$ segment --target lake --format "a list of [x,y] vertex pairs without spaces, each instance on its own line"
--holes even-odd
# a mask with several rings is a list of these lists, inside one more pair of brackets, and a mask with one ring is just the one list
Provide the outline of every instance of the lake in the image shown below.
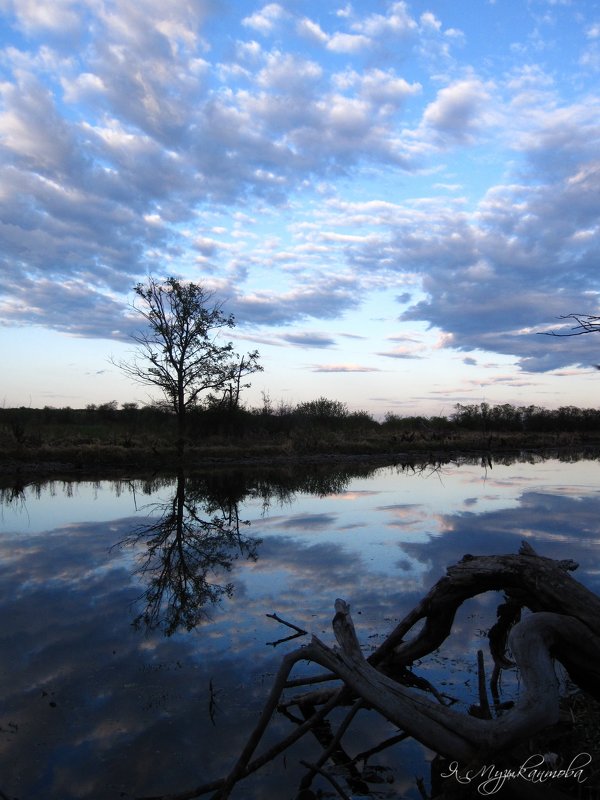
[[[92,482],[57,481],[27,486],[5,486],[0,495],[0,675],[0,797],[21,800],[108,800],[183,791],[226,774],[255,724],[283,655],[308,641],[308,636],[280,642],[294,631],[266,615],[273,613],[332,644],[331,620],[336,597],[349,601],[361,644],[368,654],[462,554],[516,553],[524,538],[543,556],[574,559],[581,565],[573,576],[600,593],[600,464],[597,460],[528,459],[505,463],[456,463],[424,468],[341,466],[220,471],[207,475]],[[463,703],[477,702],[476,652],[481,647],[492,670],[484,633],[493,624],[499,596],[491,592],[466,604],[458,614],[450,641],[414,670]],[[318,743],[309,736],[235,789],[232,798],[294,800],[305,769],[299,762],[318,758]],[[414,776],[428,778],[429,751],[410,739],[374,755],[369,761],[394,783],[373,784],[373,797],[420,798]],[[364,752],[398,732],[371,712],[361,712],[343,742],[348,753]],[[274,716],[264,744],[271,744],[291,731],[295,724],[279,713]],[[518,691],[518,680],[508,674],[502,687],[507,694]],[[312,787],[335,797],[332,787],[320,776]]]

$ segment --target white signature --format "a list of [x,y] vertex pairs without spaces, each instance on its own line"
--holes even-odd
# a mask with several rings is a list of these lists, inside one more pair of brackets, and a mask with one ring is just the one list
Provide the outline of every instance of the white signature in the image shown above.
[[449,772],[440,774],[442,778],[454,777],[460,784],[470,784],[478,779],[477,790],[480,794],[485,796],[494,794],[500,790],[506,781],[518,778],[534,783],[543,783],[552,779],[560,779],[575,778],[579,784],[588,780],[583,774],[584,769],[591,763],[593,757],[588,753],[580,753],[572,759],[569,765],[561,769],[549,768],[545,756],[541,754],[532,755],[516,769],[497,769],[495,765],[484,765],[476,770],[460,771],[458,762],[454,761],[449,764]]

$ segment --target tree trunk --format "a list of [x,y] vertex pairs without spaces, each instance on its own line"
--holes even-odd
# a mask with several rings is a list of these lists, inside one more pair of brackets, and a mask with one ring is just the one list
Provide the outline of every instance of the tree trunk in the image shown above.
[[186,416],[186,409],[185,404],[180,402],[177,411],[177,440],[176,444],[178,461],[181,466],[185,452],[186,432],[186,425],[187,421]]

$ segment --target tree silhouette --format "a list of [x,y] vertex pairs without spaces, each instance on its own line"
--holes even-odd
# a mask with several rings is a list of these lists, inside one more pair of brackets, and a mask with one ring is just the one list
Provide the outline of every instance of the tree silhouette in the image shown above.
[[213,295],[196,283],[183,283],[172,276],[161,282],[151,277],[145,282],[134,286],[137,302],[132,306],[147,321],[148,329],[132,336],[138,347],[131,362],[118,362],[117,366],[137,382],[158,387],[176,416],[178,429],[177,446],[180,459],[184,454],[187,411],[197,404],[201,394],[206,391],[227,391],[228,387],[236,387],[231,393],[239,403],[240,390],[250,385],[242,383],[243,378],[263,369],[259,364],[259,353],[255,350],[241,357],[235,353],[231,342],[223,342],[219,336],[223,329],[235,327],[235,318],[222,312],[222,303],[213,301]]
[[255,561],[260,540],[244,534],[242,529],[245,524],[239,519],[238,498],[224,491],[211,495],[201,483],[188,478],[179,470],[174,495],[168,502],[154,505],[151,510],[159,515],[156,520],[136,530],[122,542],[121,546],[143,546],[136,573],[146,582],[141,598],[144,608],[133,621],[137,628],[161,629],[169,637],[179,629],[192,630],[207,617],[209,608],[233,593],[233,584],[221,579],[230,572],[236,559],[240,556]]

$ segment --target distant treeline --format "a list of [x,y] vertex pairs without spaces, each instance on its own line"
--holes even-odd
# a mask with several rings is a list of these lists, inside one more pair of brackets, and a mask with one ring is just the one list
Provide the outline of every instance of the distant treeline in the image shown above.
[[[590,434],[600,433],[600,409],[582,408],[571,406],[549,409],[534,405],[517,407],[510,404],[492,405],[485,403],[469,405],[457,404],[449,416],[407,416],[389,412],[381,422],[365,411],[350,411],[344,402],[322,398],[293,405],[273,405],[267,397],[259,408],[233,407],[218,403],[192,409],[189,413],[188,436],[190,443],[199,446],[206,440],[218,438],[225,440],[292,440],[296,449],[311,449],[332,436],[340,438],[374,437],[403,442],[437,440],[469,433],[479,436],[514,434],[560,434],[567,433]],[[134,403],[119,404],[114,401],[80,409],[47,407],[41,408],[0,408],[0,443],[3,447],[57,445],[61,443],[91,444],[100,443],[129,447],[152,441],[158,442],[172,439],[176,430],[174,415],[167,409],[158,405],[139,406]]]

